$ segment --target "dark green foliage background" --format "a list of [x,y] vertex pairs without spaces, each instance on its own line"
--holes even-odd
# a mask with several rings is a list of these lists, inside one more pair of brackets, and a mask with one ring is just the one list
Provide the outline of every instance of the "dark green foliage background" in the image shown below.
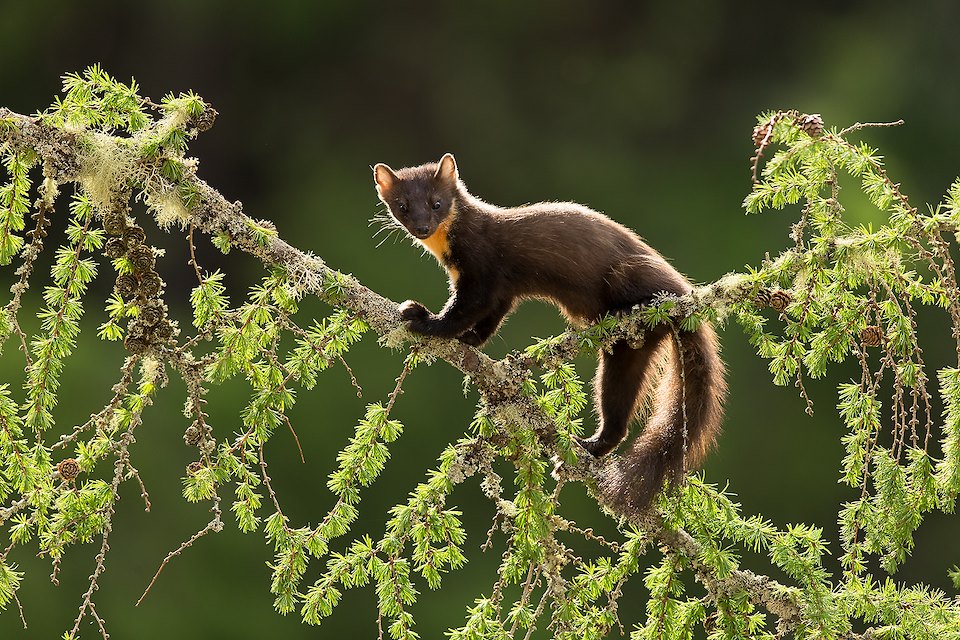
[[[867,131],[863,137],[886,154],[888,171],[917,205],[938,200],[960,170],[956,33],[960,9],[947,0],[915,6],[898,2],[760,4],[682,1],[590,3],[586,2],[398,3],[340,2],[205,3],[171,0],[162,3],[7,1],[0,22],[0,105],[28,113],[46,106],[60,89],[59,75],[99,62],[122,81],[134,75],[148,97],[192,89],[221,111],[216,125],[191,146],[203,177],[252,215],[275,221],[282,236],[393,299],[416,298],[437,309],[445,298],[446,281],[437,265],[403,240],[377,247],[367,220],[379,209],[368,167],[379,160],[399,168],[456,153],[462,176],[474,193],[498,205],[559,198],[585,202],[635,229],[696,281],[707,282],[788,246],[789,213],[746,218],[739,204],[749,189],[750,134],[758,112],[782,107],[822,113],[827,124],[906,119],[902,128]],[[209,520],[203,507],[182,502],[179,479],[194,450],[183,445],[182,386],[175,382],[159,395],[131,452],[151,493],[153,510],[146,515],[132,484],[125,485],[97,604],[113,637],[376,637],[373,590],[349,591],[337,613],[318,630],[273,613],[266,562],[272,558],[258,534],[239,535],[228,513],[226,531],[202,540],[168,567],[143,606],[132,608],[163,556]],[[779,525],[800,521],[823,526],[836,539],[836,502],[853,497],[837,483],[842,424],[835,414],[836,384],[847,380],[851,370],[837,366],[827,380],[809,384],[817,415],[808,419],[794,388],[777,388],[736,325],[721,332],[732,387],[725,434],[706,467],[709,481],[731,484],[749,513],[762,513]],[[347,357],[365,391],[359,400],[341,368],[327,373],[316,390],[300,397],[293,415],[307,464],[301,464],[291,437],[277,433],[267,452],[274,484],[293,523],[318,520],[330,505],[325,479],[367,403],[386,398],[403,357],[377,348],[369,336]],[[475,402],[462,399],[460,377],[443,364],[414,371],[394,412],[407,427],[383,476],[363,502],[364,521],[353,529],[380,534],[386,508],[402,500],[446,444],[467,429]],[[28,574],[20,594],[29,628],[23,632],[14,607],[0,616],[0,637],[55,638],[72,624],[99,543],[71,550],[64,561],[59,589],[48,583],[49,564],[18,549],[12,556]],[[433,638],[462,621],[466,606],[492,583],[500,552],[478,553],[492,512],[472,479],[453,494],[465,513],[472,562],[438,593],[424,594],[415,610],[422,638]],[[111,278],[101,277],[88,304],[87,332],[65,373],[57,423],[67,429],[106,403],[124,352],[94,339]],[[950,589],[945,569],[960,562],[956,521],[932,513],[917,535],[917,550],[898,576]],[[531,302],[518,312],[486,351],[498,356],[563,328],[554,310]],[[172,312],[185,320],[191,279],[184,241],[162,235],[144,219],[152,240],[168,247],[161,264]],[[229,271],[234,304],[262,273],[257,263],[236,253],[223,257],[204,239],[199,243],[201,265]],[[211,394],[211,422],[221,434],[236,429],[245,389],[235,382]],[[582,525],[609,526],[578,486],[565,488],[565,502]],[[927,361],[931,372],[945,363],[948,335],[939,324],[928,324]],[[0,380],[19,390],[22,363],[14,341],[8,341],[0,363]],[[626,595],[620,606],[626,624],[641,618]],[[310,301],[300,314],[325,314],[324,306]],[[588,378],[594,365],[584,360],[579,373]],[[847,202],[849,216],[870,215]],[[13,273],[0,276],[5,291]]]

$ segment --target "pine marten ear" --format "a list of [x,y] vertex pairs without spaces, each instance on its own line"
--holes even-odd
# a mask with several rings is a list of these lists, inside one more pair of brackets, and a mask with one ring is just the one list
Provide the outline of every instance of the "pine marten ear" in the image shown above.
[[373,168],[374,178],[379,190],[384,191],[390,190],[399,179],[395,172],[387,165],[382,163],[378,163]]
[[435,178],[449,184],[452,184],[456,182],[458,178],[458,170],[453,154],[447,153],[440,159],[438,168],[435,175]]

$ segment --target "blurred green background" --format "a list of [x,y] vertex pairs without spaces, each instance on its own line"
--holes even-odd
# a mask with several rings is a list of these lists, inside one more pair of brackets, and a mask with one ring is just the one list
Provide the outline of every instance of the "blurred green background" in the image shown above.
[[[379,161],[401,168],[455,152],[465,183],[481,198],[505,206],[546,199],[583,201],[635,229],[693,279],[705,283],[785,248],[796,211],[747,218],[739,204],[750,188],[751,133],[757,112],[782,107],[822,113],[827,125],[905,119],[901,128],[867,131],[862,137],[885,153],[890,172],[917,205],[937,201],[960,169],[958,6],[949,0],[913,4],[893,1],[760,4],[669,0],[654,2],[245,2],[66,2],[5,0],[0,13],[0,104],[24,113],[43,109],[60,89],[60,75],[99,62],[122,81],[135,76],[146,96],[193,89],[220,110],[216,125],[191,145],[203,177],[252,216],[273,219],[283,237],[396,301],[414,297],[437,309],[446,298],[446,281],[436,263],[402,240],[378,245],[368,221],[379,208],[368,167]],[[225,532],[203,539],[169,565],[142,606],[133,606],[163,557],[208,521],[206,506],[183,503],[179,479],[194,453],[182,443],[184,386],[174,379],[148,411],[132,452],[154,505],[144,514],[137,487],[125,484],[96,604],[114,638],[376,637],[375,593],[369,588],[346,594],[337,612],[318,630],[273,613],[266,563],[272,558],[259,533],[239,535],[228,512]],[[827,380],[809,383],[817,414],[808,419],[795,389],[773,387],[764,362],[755,357],[737,326],[721,330],[731,389],[724,436],[707,464],[708,478],[737,492],[748,513],[763,513],[777,523],[818,523],[836,541],[836,503],[853,495],[837,483],[842,428],[834,412],[836,384],[854,373],[838,366]],[[316,391],[302,393],[292,415],[307,461],[302,465],[290,435],[279,431],[270,443],[267,460],[285,511],[296,524],[318,521],[332,503],[324,483],[365,404],[387,397],[404,355],[379,349],[370,336],[348,356],[365,394],[358,399],[341,367],[326,373]],[[413,373],[394,412],[407,426],[380,481],[368,492],[355,533],[382,534],[385,508],[404,499],[446,444],[467,430],[476,396],[462,397],[460,376],[443,363]],[[0,638],[52,638],[71,627],[100,541],[73,549],[63,562],[59,588],[49,583],[50,566],[27,547],[11,554],[28,576],[20,594],[29,628],[23,631],[14,605],[0,616]],[[445,581],[442,591],[423,593],[415,610],[422,638],[436,638],[461,623],[473,597],[490,591],[500,550],[479,553],[492,513],[472,477],[452,497],[465,512],[470,565]],[[106,403],[124,352],[93,337],[113,280],[104,264],[87,307],[87,333],[64,375],[57,425],[67,431]],[[897,578],[950,588],[945,569],[960,561],[957,520],[933,515],[918,534],[916,551]],[[555,309],[530,302],[514,316],[486,350],[496,356],[563,329]],[[168,250],[161,265],[173,314],[185,320],[191,278],[182,234],[163,237],[142,217],[152,241]],[[204,269],[227,269],[234,304],[262,274],[258,264],[242,255],[220,256],[204,238],[198,247]],[[211,392],[211,422],[222,437],[237,429],[246,386],[237,381]],[[580,487],[571,485],[561,496],[570,516],[611,531]],[[20,390],[22,356],[10,340],[0,361],[0,381]],[[643,617],[638,579],[619,604],[626,628]],[[936,367],[949,338],[939,317],[924,325],[941,332],[927,342],[927,360]],[[329,310],[308,301],[301,312],[302,323]],[[585,358],[578,369],[589,380],[594,364]],[[851,204],[853,219],[877,220]],[[84,623],[83,637],[97,637],[97,630]]]

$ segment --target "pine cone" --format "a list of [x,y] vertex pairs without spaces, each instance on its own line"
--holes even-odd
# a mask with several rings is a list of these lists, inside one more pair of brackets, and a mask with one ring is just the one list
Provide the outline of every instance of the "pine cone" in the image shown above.
[[183,440],[189,446],[197,446],[200,442],[202,438],[202,430],[192,424],[184,433]]
[[78,476],[80,469],[78,462],[74,459],[68,458],[62,461],[57,465],[57,469],[62,479],[69,482],[74,480]]
[[116,210],[111,210],[104,215],[102,223],[103,227],[107,234],[114,236],[122,235],[126,227],[126,215],[124,211]]
[[772,292],[770,299],[769,306],[779,312],[783,312],[792,301],[792,297],[788,292],[781,289]]
[[172,323],[168,320],[163,320],[154,327],[152,332],[155,339],[159,341],[165,341],[170,339],[174,333],[174,328]]
[[126,242],[130,244],[139,244],[144,242],[146,238],[146,234],[141,227],[135,225],[130,227],[125,230],[123,235]]
[[122,298],[127,298],[133,295],[136,291],[138,286],[138,282],[136,277],[130,274],[122,274],[117,277],[115,285],[116,290]]
[[133,321],[128,326],[127,335],[124,341],[125,348],[132,354],[136,355],[144,353],[150,345],[145,325],[141,322]]
[[207,104],[200,116],[191,120],[196,127],[198,131],[203,132],[208,130],[212,127],[217,116],[218,112]]
[[760,288],[757,292],[755,298],[758,305],[766,307],[771,305],[772,295],[770,289],[766,288]]
[[824,124],[820,114],[803,114],[797,119],[796,123],[802,131],[803,131],[813,138],[817,138],[822,134]]
[[141,276],[139,283],[139,290],[140,294],[147,298],[152,298],[158,295],[163,285],[163,281],[157,273],[153,271],[148,271]]
[[869,325],[862,330],[860,336],[862,344],[867,347],[876,347],[881,346],[882,342],[883,334],[879,326],[875,325]]
[[137,244],[130,247],[128,251],[128,257],[136,273],[143,274],[152,271],[156,263],[156,257],[150,247],[142,244]]
[[124,339],[124,346],[132,355],[139,355],[145,353],[150,346],[145,337],[126,336],[128,337]]
[[127,250],[126,245],[123,239],[119,237],[111,237],[106,243],[104,247],[104,255],[111,259],[120,258],[125,254]]
[[164,310],[161,301],[153,299],[141,306],[140,313],[140,319],[147,327],[154,327],[164,318]]
[[198,461],[194,461],[187,465],[186,469],[187,473],[191,475],[195,474],[200,471],[203,467],[202,463]]
[[772,128],[771,121],[768,121],[756,126],[753,131],[752,137],[755,147],[760,147],[769,134]]

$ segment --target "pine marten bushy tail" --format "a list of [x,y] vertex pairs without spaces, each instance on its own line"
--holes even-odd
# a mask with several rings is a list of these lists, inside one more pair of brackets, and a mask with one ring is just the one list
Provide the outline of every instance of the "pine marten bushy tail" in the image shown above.
[[[384,163],[373,166],[377,192],[395,221],[437,258],[450,277],[450,297],[440,313],[432,313],[420,303],[409,299],[398,308],[410,331],[423,335],[456,339],[477,347],[484,345],[521,300],[538,299],[553,302],[573,325],[582,326],[600,321],[606,314],[627,312],[639,304],[649,304],[662,294],[685,295],[693,285],[661,255],[630,230],[598,212],[576,203],[548,202],[509,208],[496,207],[471,195],[461,180],[453,155],[447,154],[438,162],[394,171]],[[644,345],[636,349],[621,339],[599,355],[600,363],[596,377],[595,400],[601,421],[595,434],[579,441],[597,459],[606,456],[623,441],[639,407],[648,404],[654,407],[644,429],[619,457],[610,457],[600,484],[603,500],[622,511],[645,509],[666,481],[676,485],[686,470],[699,466],[718,434],[726,387],[715,334],[706,322],[695,332],[674,331],[665,323],[646,330]],[[663,359],[665,370],[657,385],[658,366]]]
[[644,352],[663,354],[663,371],[655,390],[642,390],[638,402],[651,402],[652,411],[641,433],[624,446],[624,453],[607,458],[598,486],[604,502],[619,512],[637,512],[646,508],[667,482],[671,487],[679,483],[687,470],[699,467],[719,435],[727,387],[715,332],[710,324],[704,323],[695,332],[650,331],[644,346],[634,351],[640,359]]

